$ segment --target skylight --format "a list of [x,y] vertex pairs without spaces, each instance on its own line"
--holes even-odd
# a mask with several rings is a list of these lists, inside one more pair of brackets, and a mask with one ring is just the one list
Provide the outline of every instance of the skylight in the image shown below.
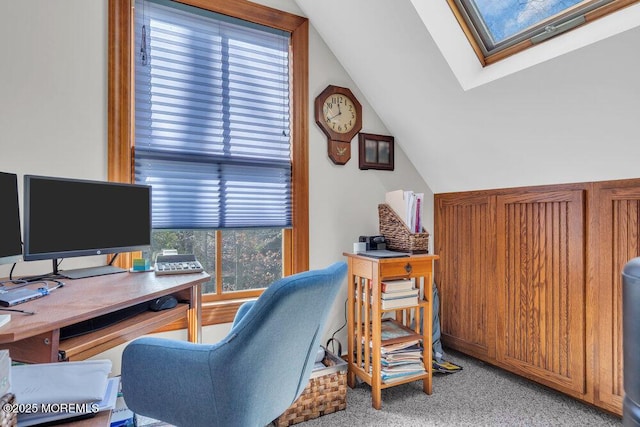
[[448,0],[450,5],[481,61],[485,65],[508,56],[525,48],[529,47],[638,1],[639,0]]

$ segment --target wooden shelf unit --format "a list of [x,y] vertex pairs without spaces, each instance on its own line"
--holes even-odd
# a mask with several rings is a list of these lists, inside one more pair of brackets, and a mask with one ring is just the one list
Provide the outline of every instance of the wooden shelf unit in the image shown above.
[[[353,388],[357,377],[371,386],[372,392],[372,406],[377,409],[381,409],[381,390],[390,387],[415,381],[422,380],[424,393],[432,394],[432,365],[431,361],[432,345],[432,294],[434,262],[439,258],[435,255],[414,255],[407,257],[377,259],[349,253],[344,253],[348,260],[348,300],[347,313],[348,335],[348,385]],[[399,378],[387,383],[382,381],[381,364],[381,348],[389,344],[417,340],[422,344],[422,361],[425,373]],[[385,310],[381,309],[381,284],[385,279],[411,278],[419,290],[418,304],[395,309]],[[406,336],[382,340],[382,323],[386,321],[394,322],[407,332]]]

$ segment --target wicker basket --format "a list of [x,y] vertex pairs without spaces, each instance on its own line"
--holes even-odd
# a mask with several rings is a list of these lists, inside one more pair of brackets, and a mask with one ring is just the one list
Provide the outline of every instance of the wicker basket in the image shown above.
[[[0,413],[0,426],[5,427],[13,427],[17,426],[17,413],[14,411],[8,411],[2,410]],[[15,401],[15,396],[11,393],[7,393],[0,398],[0,407],[4,408],[8,404],[13,404]]]
[[411,233],[406,225],[393,209],[386,204],[378,204],[380,234],[385,237],[386,245],[387,249],[398,251],[408,252],[416,254],[423,253],[428,253],[429,241],[429,233],[425,231],[420,233]]
[[314,371],[311,376],[309,383],[295,402],[280,416],[272,423],[278,427],[289,426],[341,410],[346,409],[346,385],[347,365],[345,361],[326,351],[326,357],[322,362],[327,368]]

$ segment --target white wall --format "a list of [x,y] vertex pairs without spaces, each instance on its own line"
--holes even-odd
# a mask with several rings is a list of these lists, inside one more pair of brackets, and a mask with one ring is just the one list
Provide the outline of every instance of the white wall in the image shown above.
[[[0,53],[3,65],[0,69],[0,170],[19,174],[34,174],[94,179],[107,179],[107,1],[65,0],[0,0]],[[358,236],[378,233],[377,205],[383,201],[385,192],[401,188],[424,192],[427,200],[432,202],[432,192],[400,148],[396,146],[395,171],[362,171],[358,169],[357,138],[352,142],[352,158],[345,166],[336,166],[328,159],[326,138],[317,126],[313,117],[313,99],[329,84],[349,87],[363,104],[363,132],[388,134],[387,129],[312,26],[310,30],[309,123],[310,268],[321,268],[333,262],[344,259],[342,252],[350,251]],[[346,290],[342,290],[335,304],[327,337],[343,324]],[[47,273],[52,268],[49,261],[19,263],[13,275]],[[283,0],[266,0],[261,2],[295,13],[301,14],[294,2]],[[215,341],[227,331],[219,326],[206,335],[208,341]],[[425,212],[427,228],[432,230],[432,207],[428,204]],[[64,260],[65,267],[86,263],[86,258]],[[0,278],[8,275],[10,266],[0,266]],[[338,335],[346,349],[345,336]]]
[[[640,112],[640,57],[637,53],[640,39],[640,28],[635,28],[467,91],[463,89],[410,0],[389,1],[385,0],[294,0],[304,11],[376,111],[435,193],[471,190],[639,177],[638,119]],[[442,17],[432,18],[453,25],[455,31],[461,31],[445,4]],[[608,20],[603,20],[572,33],[572,37],[591,31],[598,31]],[[545,43],[564,44],[566,33]],[[535,46],[529,53],[539,52]]]
[[[106,158],[107,146],[107,78],[106,33],[107,1],[62,0],[54,1],[40,0],[16,1],[2,0],[0,4],[0,105],[0,171],[18,173],[19,186],[22,190],[22,174],[33,174],[92,179],[105,179],[107,172]],[[19,263],[14,272],[15,275],[47,273],[51,271],[51,261],[39,261],[30,263]],[[71,268],[79,259],[65,260],[62,267]],[[5,277],[9,271],[8,266],[0,266],[0,277]],[[69,206],[52,206],[51,209],[67,209]],[[91,259],[94,264],[100,260]]]

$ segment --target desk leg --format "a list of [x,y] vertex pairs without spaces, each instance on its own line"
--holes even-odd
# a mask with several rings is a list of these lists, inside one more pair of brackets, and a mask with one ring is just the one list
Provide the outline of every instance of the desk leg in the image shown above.
[[58,362],[59,356],[58,352],[59,348],[59,328],[52,331],[28,338],[22,340],[14,343],[2,344],[0,348],[9,350],[12,360],[28,363],[47,363]]
[[188,341],[196,343],[200,343],[202,339],[201,307],[202,303],[201,284],[199,283],[191,287],[190,304],[190,308],[188,311]]

